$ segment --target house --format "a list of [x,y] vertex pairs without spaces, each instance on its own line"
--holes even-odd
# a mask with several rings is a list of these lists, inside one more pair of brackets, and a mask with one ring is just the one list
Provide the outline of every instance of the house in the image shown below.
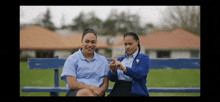
[[[70,35],[66,37],[62,37],[58,34],[45,28],[40,26],[36,26],[32,25],[33,26],[26,27],[22,29],[20,29],[20,56],[28,55],[29,56],[35,58],[52,58],[57,55],[60,57],[58,58],[66,58],[81,47],[81,40],[82,34],[70,34]],[[99,52],[98,50],[104,48],[108,48],[107,44],[99,41],[97,41],[97,44],[96,51]]]
[[[200,58],[200,37],[194,34],[189,32],[182,29],[177,29],[171,32],[160,32],[153,34],[149,34],[145,36],[139,36],[141,48],[141,52],[146,54],[151,58]],[[123,40],[120,41],[120,42],[113,44],[112,49],[112,56],[116,57],[121,56],[123,55],[125,51],[124,49]]]

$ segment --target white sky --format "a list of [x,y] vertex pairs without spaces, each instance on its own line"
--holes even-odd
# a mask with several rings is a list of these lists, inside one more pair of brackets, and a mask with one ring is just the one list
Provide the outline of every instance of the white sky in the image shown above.
[[65,19],[65,24],[73,24],[73,18],[77,17],[82,10],[85,14],[90,12],[93,11],[95,12],[96,16],[102,20],[103,21],[105,21],[110,13],[111,9],[117,9],[117,13],[119,14],[123,11],[128,12],[130,12],[130,14],[138,14],[140,17],[140,22],[141,26],[142,26],[147,23],[152,23],[155,25],[159,26],[162,20],[162,16],[161,11],[162,13],[165,9],[166,11],[166,6],[20,6],[20,23],[33,23],[34,19],[36,19],[40,17],[38,16],[45,14],[48,7],[49,7],[51,13],[52,19],[51,19],[53,23],[54,23],[56,27],[60,27],[61,25],[60,21],[61,23],[62,14],[64,15]]

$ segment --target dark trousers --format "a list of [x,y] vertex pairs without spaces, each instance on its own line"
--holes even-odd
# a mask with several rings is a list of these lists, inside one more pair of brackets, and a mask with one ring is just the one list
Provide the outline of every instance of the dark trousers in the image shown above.
[[112,90],[108,96],[106,97],[142,97],[142,96],[135,94],[133,94],[131,93],[132,83],[133,82],[129,81],[118,80],[115,84]]
[[[69,89],[69,90],[66,94],[67,97],[76,97],[76,95],[79,90],[73,90]],[[105,93],[104,93],[102,97],[105,97]]]

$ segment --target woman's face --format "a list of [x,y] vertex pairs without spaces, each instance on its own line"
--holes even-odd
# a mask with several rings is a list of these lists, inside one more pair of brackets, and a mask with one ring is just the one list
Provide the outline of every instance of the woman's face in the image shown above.
[[125,36],[124,41],[125,50],[126,50],[128,55],[131,55],[132,54],[137,50],[138,40],[137,41],[131,36]]
[[96,37],[93,33],[89,33],[85,35],[82,41],[82,45],[83,51],[87,53],[88,54],[92,54],[96,47],[97,41]]

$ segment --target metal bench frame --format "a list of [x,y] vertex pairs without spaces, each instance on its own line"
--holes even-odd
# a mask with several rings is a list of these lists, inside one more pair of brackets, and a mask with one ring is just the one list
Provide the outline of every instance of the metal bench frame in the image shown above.
[[[50,96],[59,96],[59,92],[67,92],[66,87],[59,87],[58,80],[59,80],[58,69],[62,69],[66,59],[58,59],[58,56],[53,57],[55,58],[29,58],[28,61],[28,69],[54,69],[54,87],[26,87],[26,86],[22,88],[22,92],[50,92]],[[200,69],[200,59],[198,58],[188,59],[190,58],[182,58],[178,59],[151,59],[151,66],[148,68],[153,69]],[[200,91],[200,87],[149,87],[147,88],[149,92],[171,92],[190,93],[199,93]],[[105,92],[111,92],[112,88],[113,87],[108,87],[108,90]],[[107,59],[109,63],[113,60],[111,58],[107,58]]]

